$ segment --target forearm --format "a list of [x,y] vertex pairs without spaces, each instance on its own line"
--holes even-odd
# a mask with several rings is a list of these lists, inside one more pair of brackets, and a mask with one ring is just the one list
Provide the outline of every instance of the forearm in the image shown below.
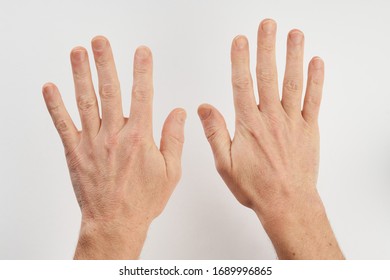
[[144,243],[149,225],[141,223],[133,223],[130,225],[124,225],[121,223],[116,223],[108,222],[106,223],[82,222],[79,239],[75,253],[74,259],[138,259]]
[[321,200],[316,191],[309,195],[300,196],[300,199],[291,198],[287,200],[279,205],[275,205],[271,215],[267,213],[256,212],[272,242],[274,246],[279,259],[344,259],[343,255],[331,227]]

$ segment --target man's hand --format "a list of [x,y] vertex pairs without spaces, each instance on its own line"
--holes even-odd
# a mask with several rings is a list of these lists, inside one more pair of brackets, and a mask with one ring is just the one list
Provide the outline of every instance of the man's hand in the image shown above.
[[281,101],[279,95],[275,53],[276,23],[268,19],[260,24],[258,32],[257,64],[256,75],[260,105],[256,104],[249,64],[249,51],[247,39],[243,36],[236,37],[233,42],[231,52],[233,93],[236,116],[236,128],[233,140],[229,136],[223,116],[212,106],[204,104],[199,107],[198,112],[208,140],[213,151],[217,170],[239,202],[255,211],[274,244],[279,258],[286,259],[310,259],[343,258],[326,216],[324,208],[316,189],[319,161],[319,138],[318,117],[324,77],[324,63],[317,56],[310,61],[304,104],[302,110],[304,34],[298,30],[292,30],[289,34],[287,44],[287,58]]
[[152,220],[162,212],[181,175],[181,156],[184,137],[184,125],[186,114],[183,109],[175,109],[168,116],[163,127],[160,148],[155,145],[152,133],[152,106],[153,92],[152,69],[152,56],[150,50],[145,47],[138,48],[134,57],[134,71],[130,118],[123,117],[120,88],[110,44],[106,38],[100,36],[91,40],[98,77],[102,117],[100,118],[98,104],[92,81],[87,51],[79,46],[71,51],[71,60],[76,96],[83,131],[78,131],[67,112],[57,88],[52,84],[43,85],[43,94],[47,107],[64,145],[66,157],[73,186],[82,214],[82,222],[79,240],[75,255],[76,259],[117,259],[138,258],[145,239],[147,230]]

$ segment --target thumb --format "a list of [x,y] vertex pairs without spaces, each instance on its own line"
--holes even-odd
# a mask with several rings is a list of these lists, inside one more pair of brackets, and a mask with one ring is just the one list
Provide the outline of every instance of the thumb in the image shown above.
[[184,142],[184,128],[186,117],[186,112],[180,108],[176,108],[170,113],[165,121],[162,131],[162,135],[160,145],[160,151],[164,157],[166,164],[167,172],[168,176],[174,178],[178,181],[181,175],[181,160],[182,150]]
[[201,104],[198,109],[198,114],[202,123],[204,130],[206,136],[209,142],[214,155],[215,164],[217,169],[219,173],[223,173],[231,169],[231,157],[230,153],[231,145],[231,139],[228,131],[226,125],[224,118],[218,110],[212,106],[207,104]]

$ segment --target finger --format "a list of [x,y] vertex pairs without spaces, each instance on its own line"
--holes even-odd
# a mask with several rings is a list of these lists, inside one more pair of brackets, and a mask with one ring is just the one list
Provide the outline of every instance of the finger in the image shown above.
[[232,77],[232,82],[234,101],[236,116],[239,119],[247,119],[254,115],[259,113],[256,105],[256,101],[253,92],[253,83],[250,71],[249,60],[249,50],[247,38],[243,36],[237,36],[233,41],[231,49]]
[[220,173],[224,173],[229,171],[231,167],[231,158],[230,154],[231,146],[231,139],[224,119],[220,112],[212,106],[207,104],[204,104],[198,107],[198,114],[202,123],[204,130],[206,136],[209,142],[214,155],[215,164],[217,169]]
[[122,128],[124,122],[119,82],[114,61],[113,55],[109,41],[104,36],[97,36],[92,41],[92,46],[98,75],[99,87],[99,91],[102,109],[102,126],[111,131],[115,132]]
[[153,83],[153,64],[151,51],[146,47],[139,47],[136,51],[134,56],[133,83],[131,105],[129,125],[140,128],[145,132],[152,135],[152,129]]
[[275,52],[276,30],[276,22],[270,19],[266,19],[261,22],[258,31],[257,60],[256,74],[259,97],[260,102],[259,107],[261,111],[269,109],[272,110],[280,107],[280,99],[278,91],[278,84]]
[[72,152],[79,142],[79,134],[74,124],[65,107],[60,94],[57,88],[54,84],[48,83],[43,86],[42,91],[47,108],[52,118],[54,124],[59,134],[64,146],[66,154]]
[[87,51],[81,47],[77,47],[72,50],[71,55],[71,60],[74,83],[77,103],[82,125],[83,134],[92,137],[96,136],[99,130],[100,126],[100,119],[98,105],[97,100],[94,89],[89,65],[89,61]]
[[184,140],[184,128],[186,116],[186,112],[182,109],[174,109],[168,116],[164,124],[162,131],[162,135],[160,145],[160,150],[164,157],[166,164],[167,171],[168,177],[174,178],[175,181],[178,181],[181,175],[181,159]]
[[283,83],[283,87],[282,104],[287,114],[291,116],[294,115],[301,115],[301,107],[303,84],[303,67],[304,45],[304,35],[301,31],[297,30],[293,30],[288,34],[287,45],[287,53],[285,74]]
[[304,119],[308,122],[317,122],[318,118],[321,100],[324,81],[324,63],[320,57],[314,57],[311,61],[309,65],[307,86],[304,103],[302,114]]

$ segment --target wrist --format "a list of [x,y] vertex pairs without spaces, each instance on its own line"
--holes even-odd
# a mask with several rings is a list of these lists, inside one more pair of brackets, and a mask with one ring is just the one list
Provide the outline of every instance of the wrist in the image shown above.
[[305,217],[319,215],[325,212],[325,210],[321,199],[315,187],[308,187],[303,190],[299,189],[284,188],[284,190],[264,199],[262,199],[253,204],[252,208],[261,221],[264,227],[272,227],[280,223],[288,223],[293,222],[300,217],[304,216]]
[[255,211],[272,242],[280,259],[344,259],[327,217],[325,209],[318,193],[314,187],[312,191],[297,193],[298,196],[292,195],[270,205],[272,208],[267,209],[256,207]]
[[74,258],[77,259],[137,259],[141,252],[147,233],[150,223],[145,221],[131,220],[121,221],[123,220],[111,220],[87,219],[83,218],[82,220],[79,238]]

